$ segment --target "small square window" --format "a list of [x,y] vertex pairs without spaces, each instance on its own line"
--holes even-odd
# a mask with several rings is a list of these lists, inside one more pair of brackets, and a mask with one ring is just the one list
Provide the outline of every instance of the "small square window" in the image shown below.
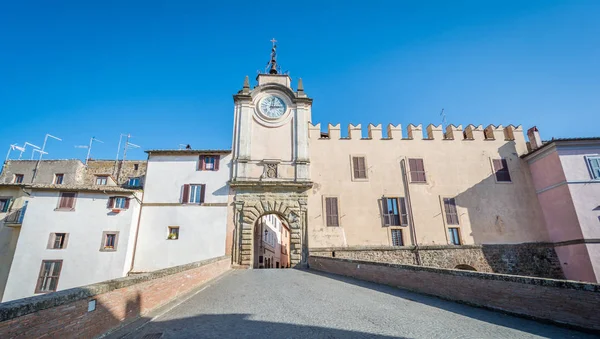
[[352,159],[352,174],[353,174],[352,178],[355,179],[367,179],[366,162],[366,158],[363,156],[353,156]]
[[423,159],[408,159],[411,182],[414,183],[425,183],[427,182],[426,177],[426,173],[424,169],[424,164]]
[[22,174],[15,174],[14,177],[14,183],[23,183],[24,179],[24,175]]
[[43,260],[41,266],[37,284],[35,289],[35,293],[45,293],[52,292],[56,291],[60,274],[62,267],[62,260]]
[[497,182],[511,182],[511,178],[506,159],[493,159],[492,161],[496,179]]
[[76,193],[74,192],[61,192],[60,195],[59,204],[57,208],[59,210],[70,210],[70,211],[74,210],[76,199]]
[[57,173],[56,175],[55,173],[54,184],[58,185],[63,184],[64,176],[64,174]]
[[114,200],[114,204],[113,208],[120,209],[126,209],[127,198],[123,197],[115,197]]
[[50,236],[48,247],[48,249],[65,249],[67,244],[68,234],[69,233],[51,233]]
[[198,167],[197,170],[216,171],[220,170],[219,169],[219,164],[220,156],[218,155],[203,155],[199,157]]
[[10,206],[11,198],[1,198],[0,201],[0,213],[4,213],[8,212]]
[[139,177],[135,177],[133,178],[129,178],[127,185],[130,186],[140,186],[140,179]]
[[175,240],[179,239],[179,227],[177,226],[169,226],[168,229],[168,240]]
[[136,170],[136,172],[139,168],[139,164],[134,164],[134,170]]
[[108,176],[96,176],[96,179],[95,184],[98,185],[107,185]]
[[402,230],[398,229],[393,229],[391,230],[392,244],[394,246],[402,246],[404,245],[403,242]]
[[116,251],[117,249],[119,232],[113,231],[106,231],[104,232],[103,233],[102,242],[101,246],[100,251]]

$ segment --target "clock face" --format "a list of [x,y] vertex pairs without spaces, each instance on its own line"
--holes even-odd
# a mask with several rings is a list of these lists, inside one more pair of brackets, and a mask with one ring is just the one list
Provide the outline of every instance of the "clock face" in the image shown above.
[[267,117],[272,119],[281,117],[286,111],[286,106],[282,99],[275,96],[267,96],[261,100],[259,106],[261,113]]

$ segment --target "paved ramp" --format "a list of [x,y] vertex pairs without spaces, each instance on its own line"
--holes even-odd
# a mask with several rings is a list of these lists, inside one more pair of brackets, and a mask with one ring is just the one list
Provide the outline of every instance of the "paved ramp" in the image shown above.
[[485,310],[404,291],[390,287],[312,271],[271,269],[267,270],[234,270],[210,284],[186,301],[151,320],[125,337],[150,339],[157,338],[400,338],[531,338],[540,337],[563,338],[580,338],[593,337],[582,333]]

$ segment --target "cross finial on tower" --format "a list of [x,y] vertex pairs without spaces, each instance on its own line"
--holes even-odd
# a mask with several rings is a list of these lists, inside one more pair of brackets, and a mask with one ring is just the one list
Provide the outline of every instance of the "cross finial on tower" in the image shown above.
[[273,44],[272,48],[270,61],[267,64],[268,73],[271,74],[278,74],[278,68],[276,60],[276,49],[277,47],[275,38],[274,38],[270,40]]

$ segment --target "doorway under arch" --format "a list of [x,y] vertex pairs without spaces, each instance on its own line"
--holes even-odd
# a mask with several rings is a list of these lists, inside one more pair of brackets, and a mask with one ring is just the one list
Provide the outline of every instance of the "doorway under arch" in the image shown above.
[[291,267],[290,256],[290,241],[291,235],[290,228],[285,218],[275,213],[266,213],[255,220],[253,235],[253,268],[257,268],[266,269],[270,268],[277,269]]

